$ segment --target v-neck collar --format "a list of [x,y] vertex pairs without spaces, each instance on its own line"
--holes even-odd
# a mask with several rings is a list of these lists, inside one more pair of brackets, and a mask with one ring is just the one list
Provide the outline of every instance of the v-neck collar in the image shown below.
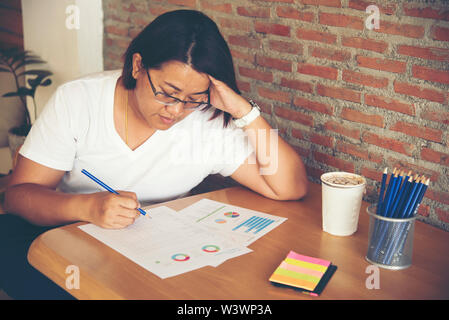
[[121,73],[118,73],[111,82],[111,86],[109,88],[109,101],[107,105],[107,111],[106,124],[110,133],[111,139],[115,140],[114,143],[118,147],[124,152],[131,156],[135,156],[141,153],[157,140],[161,130],[157,130],[139,146],[134,150],[131,149],[120,136],[115,126],[114,115],[114,109],[115,93],[117,82],[120,77]]

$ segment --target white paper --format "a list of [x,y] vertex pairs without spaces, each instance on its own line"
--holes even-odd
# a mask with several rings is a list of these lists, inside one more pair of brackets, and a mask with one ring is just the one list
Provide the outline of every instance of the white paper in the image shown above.
[[141,216],[131,225],[123,229],[104,229],[92,224],[81,225],[79,228],[161,278],[166,278],[197,269],[208,265],[217,266],[228,259],[253,251],[243,246],[238,246],[219,234],[211,232],[199,225],[192,224],[180,219],[176,211],[164,206],[147,210],[147,214],[151,214],[152,220],[145,216]]
[[203,199],[177,212],[179,215],[188,222],[201,226],[214,233],[222,235],[241,246],[247,246],[277,227],[283,222],[287,220],[287,218],[280,217],[249,209],[207,199]]

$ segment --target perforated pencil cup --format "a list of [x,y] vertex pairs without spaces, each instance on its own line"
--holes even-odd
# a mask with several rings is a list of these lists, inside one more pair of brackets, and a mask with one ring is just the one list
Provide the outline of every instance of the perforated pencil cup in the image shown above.
[[377,205],[373,204],[367,208],[367,213],[370,215],[368,249],[366,259],[369,262],[380,267],[393,270],[397,270],[404,269],[412,265],[414,226],[416,215],[409,218],[392,218],[381,216],[376,214]]

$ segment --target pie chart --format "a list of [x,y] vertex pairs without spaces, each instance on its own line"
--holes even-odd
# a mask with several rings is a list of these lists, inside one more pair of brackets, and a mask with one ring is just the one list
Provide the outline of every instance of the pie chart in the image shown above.
[[202,250],[205,252],[210,253],[214,253],[219,251],[221,249],[218,246],[214,245],[206,245],[202,247]]
[[190,256],[186,254],[180,253],[179,253],[172,255],[171,259],[172,258],[175,261],[186,261],[190,259]]
[[236,212],[227,212],[223,214],[227,217],[233,218],[236,218],[240,216],[240,214]]

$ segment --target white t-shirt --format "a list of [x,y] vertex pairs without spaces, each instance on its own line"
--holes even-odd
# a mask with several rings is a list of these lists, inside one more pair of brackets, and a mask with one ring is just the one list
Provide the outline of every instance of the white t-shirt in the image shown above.
[[183,196],[210,174],[219,173],[224,176],[229,176],[238,168],[253,151],[247,135],[231,122],[227,128],[223,128],[223,115],[208,122],[213,112],[213,107],[206,112],[196,110],[167,130],[158,130],[146,141],[133,152],[120,137],[114,126],[113,108],[116,83],[120,75],[120,71],[106,71],[69,82],[60,86],[53,95],[36,121],[20,151],[21,155],[40,164],[54,169],[67,171],[57,189],[67,193],[91,193],[105,190],[83,174],[80,170],[85,169],[115,190],[123,190],[135,192],[140,202],[159,202]]

